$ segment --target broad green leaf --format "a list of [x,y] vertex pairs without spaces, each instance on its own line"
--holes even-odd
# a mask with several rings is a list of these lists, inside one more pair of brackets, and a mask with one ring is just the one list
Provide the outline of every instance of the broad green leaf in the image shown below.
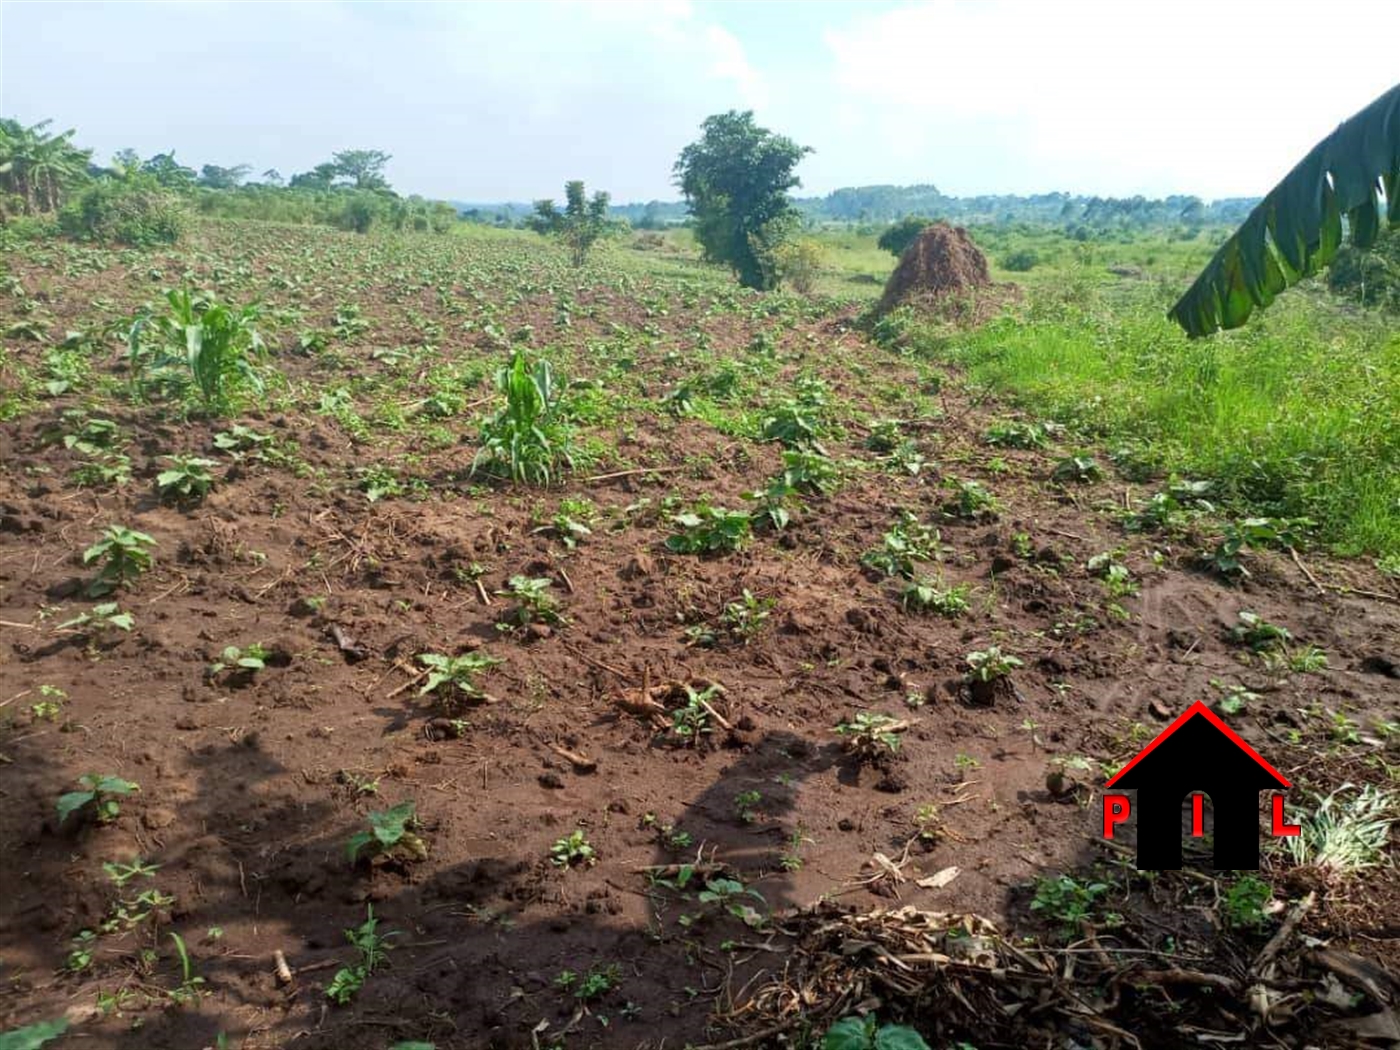
[[1168,314],[1193,338],[1244,324],[1255,309],[1266,307],[1288,285],[1320,271],[1331,262],[1342,242],[1345,214],[1353,246],[1363,250],[1374,244],[1380,230],[1379,186],[1387,192],[1386,222],[1400,226],[1400,202],[1395,191],[1400,188],[1400,89],[1399,85],[1379,97],[1320,142],[1277,184],[1215,255]]
[[870,1050],[874,1044],[872,1037],[874,1025],[874,1019],[867,1020],[854,1017],[847,1017],[836,1022],[827,1032],[822,1043],[822,1050]]
[[903,1026],[893,1025],[883,1026],[877,1033],[874,1042],[875,1050],[929,1050],[928,1044],[914,1029]]
[[93,791],[78,791],[62,794],[57,802],[57,808],[60,825],[64,823],[69,816],[94,800],[96,796]]
[[63,1018],[41,1022],[0,1034],[0,1050],[39,1050],[47,1043],[65,1033],[68,1027],[68,1021]]

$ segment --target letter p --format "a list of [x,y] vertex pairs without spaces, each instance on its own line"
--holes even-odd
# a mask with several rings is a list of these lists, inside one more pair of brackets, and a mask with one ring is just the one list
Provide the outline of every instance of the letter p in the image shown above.
[[1106,839],[1114,839],[1114,826],[1127,820],[1130,814],[1130,802],[1128,796],[1119,794],[1106,794],[1103,798],[1103,834]]

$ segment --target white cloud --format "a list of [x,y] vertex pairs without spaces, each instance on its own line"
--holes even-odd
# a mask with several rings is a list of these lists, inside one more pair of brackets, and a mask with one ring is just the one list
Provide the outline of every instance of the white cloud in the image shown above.
[[[924,153],[935,168],[960,170],[964,193],[1013,186],[1023,189],[1065,188],[1121,193],[1183,190],[1214,194],[1262,192],[1324,133],[1394,83],[1394,31],[1398,18],[1367,2],[1332,0],[1323,25],[1315,11],[1238,4],[974,3],[933,0],[862,17],[824,34],[841,100],[862,109],[873,132],[895,157]],[[976,172],[977,151],[984,159],[1013,169]]]

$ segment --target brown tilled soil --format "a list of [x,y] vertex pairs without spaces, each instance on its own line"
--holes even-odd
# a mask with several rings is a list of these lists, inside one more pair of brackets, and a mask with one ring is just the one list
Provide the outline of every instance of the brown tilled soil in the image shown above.
[[[1317,580],[1375,593],[1322,595],[1286,553],[1255,556],[1251,579],[1230,587],[1195,567],[1196,539],[1124,533],[1117,512],[1149,492],[1115,478],[1065,487],[1046,480],[1061,452],[991,449],[980,439],[997,406],[968,403],[949,382],[908,427],[931,464],[920,476],[854,467],[835,495],[806,498],[785,533],[760,533],[741,554],[704,558],[669,553],[662,497],[737,507],[781,467],[780,450],[658,411],[658,398],[688,374],[687,348],[702,328],[714,354],[742,358],[756,331],[778,331],[784,390],[799,373],[820,373],[853,412],[825,447],[835,459],[871,462],[860,419],[911,411],[885,401],[921,383],[909,364],[868,344],[838,313],[771,327],[667,286],[608,287],[505,264],[497,276],[523,288],[495,323],[571,349],[571,376],[599,374],[614,322],[654,331],[636,355],[645,410],[593,434],[615,458],[546,492],[468,479],[475,411],[450,422],[463,443],[443,448],[406,433],[367,445],[305,406],[243,414],[238,420],[298,448],[308,473],[220,457],[217,488],[196,506],[159,503],[152,479],[172,450],[210,455],[217,424],[114,401],[100,410],[126,432],[136,480],[116,492],[72,487],[73,453],[44,436],[81,399],[68,394],[0,427],[0,959],[0,1029],[66,1014],[76,1025],[55,1047],[233,1047],[378,1050],[412,1038],[463,1048],[567,1046],[682,1047],[745,1034],[716,1022],[785,965],[784,915],[825,898],[862,911],[897,904],[981,914],[1024,935],[1051,935],[1026,906],[1035,877],[1099,865],[1097,785],[1192,700],[1220,696],[1213,680],[1246,684],[1259,694],[1231,724],[1295,782],[1327,787],[1374,772],[1330,734],[1337,711],[1364,727],[1394,719],[1400,602],[1366,565],[1309,558]],[[294,268],[328,241],[344,254],[336,268],[375,327],[327,361],[293,354],[283,335],[275,365],[320,392],[349,372],[379,374],[370,349],[406,340],[410,313],[436,315],[436,283],[392,289],[374,276],[394,264],[349,237],[207,234],[207,258]],[[860,567],[903,508],[940,527],[947,554],[928,573],[972,586],[972,612],[955,621],[901,611],[898,585]],[[1219,940],[1217,900],[1195,883],[1162,878],[1112,908],[1150,916],[1110,947],[1253,953],[1267,934]],[[136,526],[158,540],[155,568],[118,599],[137,627],[95,639],[55,625],[89,607],[82,552],[110,521]],[[108,265],[72,279],[16,259],[11,271],[46,300],[58,338],[106,299],[108,317],[151,295],[149,267],[180,273],[184,259]],[[1327,897],[1303,928],[1384,961],[1397,943],[1395,882],[1390,872]],[[502,661],[452,725],[420,690],[419,653],[482,649]],[[1243,655],[1228,630],[1248,608],[1329,654],[1325,673],[1278,676]],[[415,800],[428,858],[350,865],[344,845],[372,811]],[[57,826],[54,801],[84,773],[116,774],[140,784],[111,825]],[[758,928],[656,881],[692,861],[758,892],[745,902],[774,919]],[[373,909],[393,949],[350,1006],[330,1005],[323,989],[355,957],[344,936]],[[833,726],[861,710],[911,720],[895,759],[862,767],[845,754]],[[644,709],[709,681],[723,684],[714,712],[729,725],[689,746]],[[507,580],[518,574],[551,579],[568,623],[532,633],[504,632]],[[694,646],[685,627],[711,622],[746,590],[776,603],[756,637]],[[990,707],[969,703],[963,655],[995,643],[1024,662]],[[387,462],[430,481],[425,497],[366,502],[353,468]],[[573,550],[546,526],[564,496],[593,500],[600,515]],[[946,479],[981,479],[1002,501],[997,514],[957,518]],[[1110,600],[1087,560],[1116,549],[1142,592]],[[271,649],[267,669],[245,676],[206,673],[227,644]],[[583,828],[598,863],[564,870],[549,863],[552,843]],[[165,994],[181,982],[170,931],[187,942],[203,995],[181,1006]],[[1045,786],[1052,757],[1093,759],[1079,786],[1058,797]],[[442,357],[500,357],[442,315]],[[558,977],[612,968],[617,986],[588,1003]],[[101,865],[140,857],[159,869],[118,887]],[[81,930],[98,931],[89,967],[65,969]],[[309,319],[327,325],[341,292],[304,301]],[[54,718],[30,713],[49,686],[67,694]],[[574,317],[562,324],[549,282],[569,283]],[[114,345],[97,361],[97,376],[124,380]],[[913,882],[955,865],[957,876],[939,889]],[[900,863],[908,881],[880,874],[876,853]],[[28,344],[15,360],[35,369],[45,347]],[[155,904],[116,908],[155,887]],[[986,280],[971,261],[959,280]]]

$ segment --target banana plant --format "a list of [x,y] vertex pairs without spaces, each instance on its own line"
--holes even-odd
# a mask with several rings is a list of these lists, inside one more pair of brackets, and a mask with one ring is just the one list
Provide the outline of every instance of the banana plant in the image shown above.
[[1218,251],[1185,294],[1168,313],[1192,338],[1243,325],[1256,308],[1265,308],[1286,288],[1328,266],[1343,241],[1342,216],[1346,217],[1352,245],[1364,251],[1374,245],[1383,222],[1400,227],[1400,88],[1398,84],[1346,121],[1313,148],[1269,193]]

